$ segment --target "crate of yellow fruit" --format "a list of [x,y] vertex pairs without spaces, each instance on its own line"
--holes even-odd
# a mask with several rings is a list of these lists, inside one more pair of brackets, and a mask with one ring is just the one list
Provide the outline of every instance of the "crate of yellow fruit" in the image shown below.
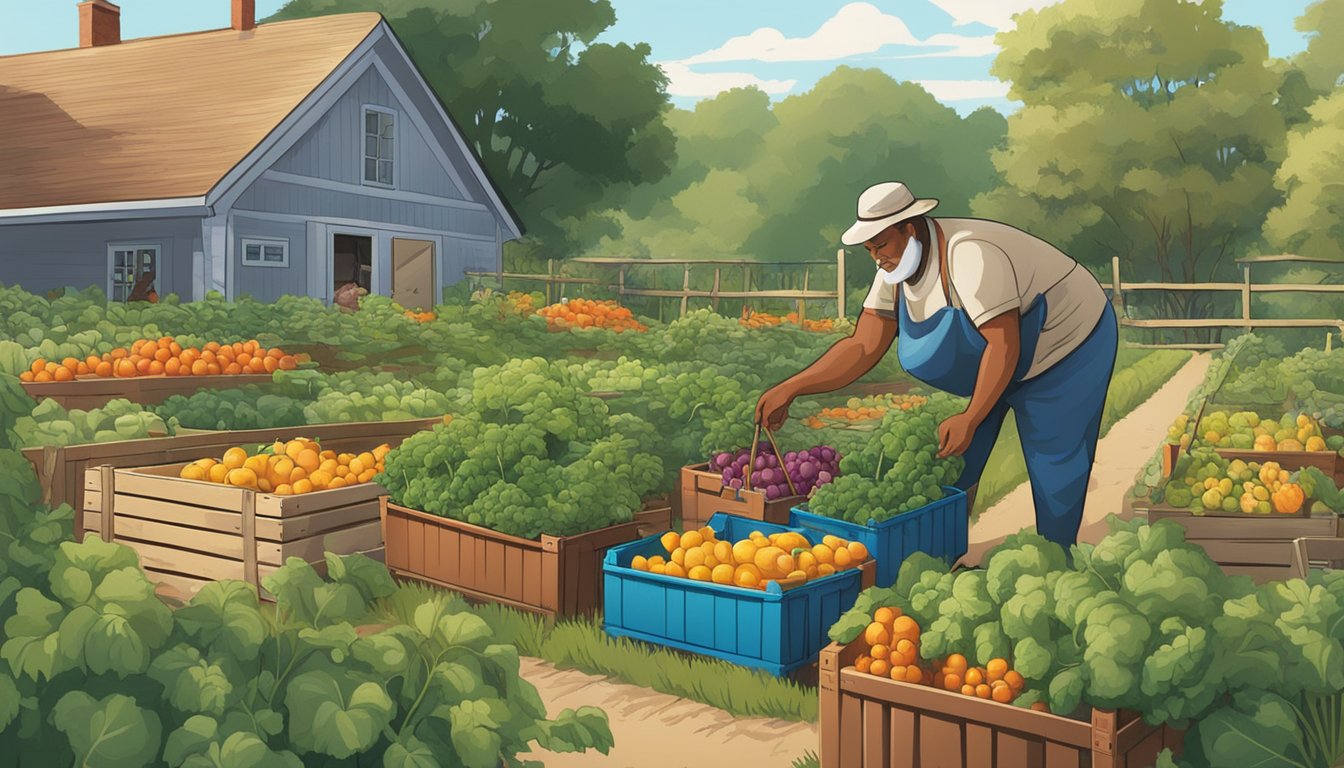
[[818,651],[827,644],[827,629],[853,604],[861,590],[874,583],[875,564],[862,544],[828,536],[813,540],[800,530],[717,512],[705,527],[680,533],[671,531],[608,550],[603,564],[605,629],[611,636],[632,638],[718,658],[782,675],[816,662]]
[[357,453],[324,449],[318,441],[297,438],[252,449],[233,446],[217,457],[205,457],[189,463],[120,469],[104,466],[86,471],[84,528],[136,549],[150,578],[182,595],[190,595],[210,580],[241,579],[256,585],[292,556],[312,563],[323,563],[325,551],[346,554],[360,552],[381,560],[382,546],[378,498],[386,491],[373,482],[391,445],[382,444]]

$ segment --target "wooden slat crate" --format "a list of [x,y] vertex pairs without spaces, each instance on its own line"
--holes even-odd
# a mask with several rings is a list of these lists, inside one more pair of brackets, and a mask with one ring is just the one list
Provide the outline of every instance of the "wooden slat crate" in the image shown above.
[[325,448],[341,451],[357,448],[362,451],[385,442],[394,446],[410,435],[441,423],[439,418],[387,422],[359,422],[232,431],[213,431],[177,436],[58,447],[30,448],[22,452],[33,465],[43,488],[44,502],[55,506],[66,502],[78,511],[84,509],[84,477],[87,469],[104,465],[126,468],[189,462],[208,457],[218,458],[231,446],[260,444],[301,436],[319,440]]
[[1217,449],[1218,455],[1231,460],[1240,459],[1247,462],[1277,462],[1283,468],[1291,471],[1301,469],[1309,466],[1318,468],[1328,477],[1333,478],[1337,485],[1344,481],[1344,460],[1335,451],[1262,451],[1227,449]]
[[1339,532],[1339,517],[1333,513],[1309,516],[1225,514],[1193,515],[1186,510],[1164,507],[1155,507],[1146,511],[1149,523],[1169,519],[1185,528],[1187,541],[1203,547],[1210,557],[1228,573],[1250,576],[1258,582],[1299,577],[1296,540],[1303,537],[1320,538],[1335,538]]
[[1165,746],[1180,754],[1183,734],[1168,727],[1147,725],[1136,713],[1093,710],[1088,722],[861,673],[851,667],[861,652],[861,640],[846,646],[831,644],[821,651],[819,663],[820,755],[822,768],[886,768],[891,765],[921,768],[1147,768]]
[[187,598],[210,580],[241,579],[256,586],[293,556],[311,563],[323,563],[326,550],[344,555],[357,552],[380,556],[382,547],[378,497],[386,491],[372,483],[290,496],[278,496],[235,487],[178,478],[183,464],[127,469],[104,466],[87,470],[81,530],[135,548],[148,577],[157,583],[166,584]]
[[65,382],[26,382],[22,385],[29,396],[37,400],[52,399],[67,409],[90,409],[102,407],[112,400],[122,398],[144,405],[160,404],[175,395],[189,396],[200,389],[230,389],[248,384],[269,385],[272,381],[271,376],[259,374],[221,375],[195,376],[141,376],[130,378],[107,378],[88,376]]
[[680,513],[684,530],[703,527],[715,513],[722,512],[751,519],[783,525],[789,524],[791,508],[806,502],[806,496],[788,496],[768,501],[763,492],[752,490],[746,491],[724,487],[720,473],[708,470],[708,463],[683,467],[681,473],[681,504]]
[[609,548],[670,528],[671,508],[664,505],[644,509],[629,522],[574,536],[558,537],[543,534],[538,540],[523,539],[478,526],[396,505],[385,497],[381,500],[387,565],[394,575],[439,585],[474,599],[499,603],[550,616],[590,615],[602,608],[602,561]]

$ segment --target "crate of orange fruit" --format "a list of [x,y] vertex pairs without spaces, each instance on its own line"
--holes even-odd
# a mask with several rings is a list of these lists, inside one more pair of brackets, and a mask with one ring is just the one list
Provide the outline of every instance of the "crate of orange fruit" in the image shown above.
[[940,659],[922,659],[920,651],[921,628],[914,617],[903,615],[899,607],[876,607],[864,632],[848,644],[831,643],[821,650],[819,664],[820,761],[822,768],[885,768],[889,766],[975,766],[979,768],[1115,768],[1152,765],[1162,748],[1181,749],[1182,733],[1165,726],[1148,725],[1136,712],[1081,708],[1068,716],[1053,714],[1041,700],[1024,707],[1026,681],[1007,658],[969,660],[957,652]]
[[862,545],[829,536],[812,540],[801,530],[717,512],[704,528],[656,535],[608,550],[603,563],[604,628],[611,636],[631,638],[717,658],[781,675],[815,663],[832,624],[855,603],[860,592],[873,583],[875,564]]
[[200,347],[184,346],[172,337],[167,336],[156,339],[141,339],[129,345],[83,359],[70,357],[59,361],[38,359],[20,377],[26,392],[35,399],[53,399],[67,409],[89,409],[101,407],[112,399],[123,398],[145,405],[159,404],[174,395],[189,395],[201,388],[230,388],[267,379],[277,370],[292,370],[309,361],[306,356],[292,355],[279,348],[265,348],[255,340],[222,343],[213,341]]
[[188,597],[208,581],[239,578],[255,585],[293,556],[311,563],[323,563],[325,552],[362,553],[381,559],[382,545],[378,497],[386,492],[372,481],[391,446],[385,443],[343,453],[323,447],[320,442],[297,437],[250,449],[239,445],[191,462],[134,468],[97,467],[85,470],[84,528],[135,549],[150,579]]

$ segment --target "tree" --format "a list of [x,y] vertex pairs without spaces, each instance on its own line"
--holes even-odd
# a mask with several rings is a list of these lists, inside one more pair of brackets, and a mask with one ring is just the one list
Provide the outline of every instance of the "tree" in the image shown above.
[[1310,86],[1319,92],[1328,92],[1338,84],[1344,72],[1344,0],[1317,0],[1297,19],[1295,25],[1298,30],[1308,35],[1307,49],[1297,57],[1297,63],[1304,73]]
[[[1268,48],[1259,30],[1223,21],[1221,0],[1190,3],[1173,0],[1064,0],[1061,4],[1018,15],[1016,28],[999,34],[1000,53],[991,71],[1012,83],[1010,95],[1025,106],[1008,119],[1007,147],[993,155],[1004,185],[974,201],[976,212],[1037,232],[1096,269],[1118,255],[1128,274],[1177,281],[1207,280],[1231,265],[1230,255],[1258,235],[1265,213],[1279,198],[1273,187],[1274,157],[1284,138],[1284,118],[1274,104],[1284,73],[1269,66]],[[1204,294],[1163,293],[1164,312],[1183,317],[1208,316],[1211,306]]]
[[423,74],[459,124],[489,172],[534,235],[547,239],[552,248],[565,239],[566,220],[584,213],[614,185],[641,184],[666,175],[674,155],[672,135],[662,120],[667,103],[665,74],[649,60],[650,48],[645,44],[596,44],[592,41],[616,20],[609,0],[458,0],[443,3],[421,0],[290,0],[270,21],[341,12],[381,11]]
[[1344,196],[1339,191],[1344,188],[1344,154],[1340,149],[1344,144],[1344,86],[1317,102],[1309,109],[1313,120],[1304,130],[1291,134],[1287,140],[1287,155],[1275,177],[1276,186],[1284,197],[1283,204],[1269,213],[1264,228],[1265,238],[1277,247],[1300,255],[1344,260]]

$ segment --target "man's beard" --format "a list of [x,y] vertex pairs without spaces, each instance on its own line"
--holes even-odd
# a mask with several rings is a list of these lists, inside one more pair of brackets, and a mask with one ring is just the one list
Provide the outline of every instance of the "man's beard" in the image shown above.
[[895,269],[889,271],[879,268],[879,272],[885,285],[897,285],[911,278],[919,268],[923,253],[922,243],[917,238],[912,236],[908,240],[902,255]]

